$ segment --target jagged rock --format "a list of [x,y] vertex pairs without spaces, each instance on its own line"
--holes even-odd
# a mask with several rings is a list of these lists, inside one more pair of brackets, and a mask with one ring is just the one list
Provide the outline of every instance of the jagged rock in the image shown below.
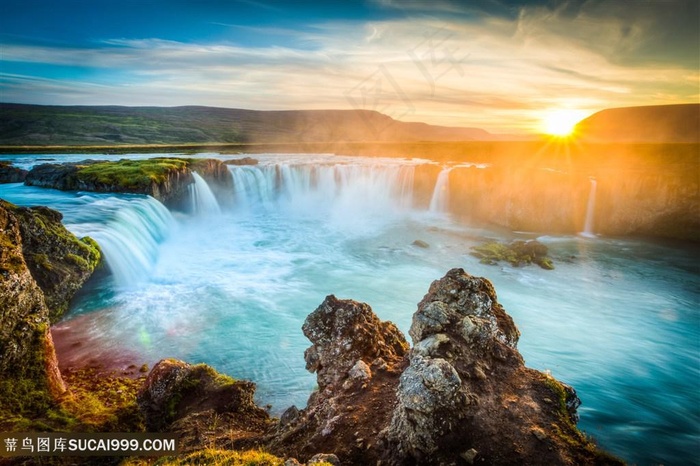
[[542,373],[526,368],[516,348],[519,333],[514,323],[497,301],[496,293],[488,280],[468,275],[462,269],[454,269],[432,284],[428,293],[419,304],[409,331],[415,345],[407,355],[405,341],[396,327],[380,322],[366,304],[329,297],[305,320],[304,332],[314,345],[306,351],[307,368],[316,372],[319,388],[310,398],[306,409],[294,413],[294,422],[281,422],[267,441],[267,447],[280,456],[308,459],[317,453],[333,452],[343,464],[413,465],[456,464],[536,465],[545,464],[623,464],[618,460],[599,451],[575,427],[575,411],[580,402],[571,388]]
[[336,466],[340,466],[340,462],[337,456],[333,454],[328,454],[320,453],[322,454],[317,454],[312,457],[307,463],[308,466],[312,465],[326,463]]
[[460,455],[466,462],[466,463],[470,465],[473,464],[475,459],[478,454],[477,450],[470,448],[470,449],[464,452]]
[[[256,405],[254,401],[255,384],[248,381],[239,381],[220,374],[205,364],[192,365],[173,359],[165,359],[157,363],[152,369],[137,396],[137,403],[144,417],[147,428],[151,431],[167,431],[179,433],[181,441],[180,446],[184,451],[200,448],[207,443],[202,439],[217,440],[217,445],[223,446],[221,442],[232,448],[243,448],[257,445],[258,439],[269,427],[270,418],[266,411]],[[218,424],[218,431],[211,426]]]
[[305,353],[308,370],[316,372],[319,390],[312,394],[305,409],[294,415],[294,422],[287,421],[288,416],[286,411],[276,431],[268,440],[267,446],[278,455],[309,460],[314,454],[333,452],[345,464],[375,464],[379,458],[376,447],[378,429],[389,422],[396,387],[409,344],[393,323],[380,321],[367,304],[328,296],[318,308],[308,316],[303,326],[303,331],[313,344]]
[[5,183],[18,183],[24,181],[27,175],[28,171],[14,166],[10,163],[4,162],[0,162],[0,184]]
[[71,299],[92,274],[100,262],[101,256],[98,244],[89,237],[78,239],[63,226],[61,213],[45,207],[17,208],[13,211],[20,219],[20,228],[23,254],[29,270],[44,294],[46,304],[50,312],[49,317],[53,325],[67,310]]
[[362,360],[358,360],[348,373],[349,378],[353,380],[366,381],[371,379],[372,375],[370,367]]
[[284,412],[280,418],[279,423],[280,427],[283,428],[293,424],[298,421],[300,415],[300,411],[297,407],[293,405],[284,411]]
[[[519,333],[512,320],[498,303],[494,289],[488,280],[468,275],[461,269],[454,269],[431,285],[428,293],[419,304],[409,332],[415,345],[408,355],[409,365],[403,373],[396,394],[397,402],[389,425],[382,434],[386,440],[385,461],[389,464],[457,464],[461,461],[473,462],[478,451],[479,459],[487,464],[620,464],[617,460],[601,455],[575,427],[575,408],[580,402],[570,388],[543,374],[526,368],[516,348]],[[555,407],[545,400],[558,399]]]
[[391,359],[404,354],[408,348],[407,342],[396,326],[390,322],[381,322],[367,304],[349,300],[339,300],[331,294],[315,311],[308,316],[302,328],[305,335],[313,344],[305,353],[306,366],[309,371],[317,373],[318,384],[321,391],[346,379],[351,368],[360,361],[370,365],[376,358]]

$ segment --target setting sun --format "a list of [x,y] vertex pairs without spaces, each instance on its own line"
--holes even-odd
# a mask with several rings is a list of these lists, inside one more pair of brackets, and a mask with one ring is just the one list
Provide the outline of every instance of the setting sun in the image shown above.
[[586,112],[580,110],[568,109],[560,109],[548,112],[544,117],[542,121],[542,129],[547,134],[557,136],[567,136],[572,133],[576,124],[586,116]]

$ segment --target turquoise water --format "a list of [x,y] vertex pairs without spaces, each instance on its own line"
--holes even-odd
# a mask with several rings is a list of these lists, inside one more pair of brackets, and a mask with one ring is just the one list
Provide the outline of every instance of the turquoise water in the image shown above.
[[[0,197],[22,205],[46,204],[63,212],[66,225],[79,235],[90,234],[105,246],[108,262],[121,273],[91,283],[59,326],[81,333],[92,357],[128,353],[152,364],[162,357],[177,357],[192,362],[205,362],[230,375],[256,381],[259,401],[279,413],[292,403],[303,407],[316,379],[304,369],[303,352],[309,344],[300,330],[304,319],[329,294],[368,302],[381,319],[394,321],[407,334],[415,307],[433,281],[455,266],[492,280],[502,303],[522,332],[519,348],[529,367],[549,371],[557,378],[576,387],[582,402],[580,428],[596,438],[599,444],[635,464],[697,464],[700,445],[700,276],[697,245],[595,237],[538,237],[549,246],[557,270],[481,265],[468,251],[485,237],[504,239],[537,236],[479,230],[455,223],[448,215],[415,205],[410,190],[413,167],[423,161],[319,157],[310,160],[292,156],[256,156],[262,162],[257,167],[230,167],[237,187],[214,209],[208,192],[195,192],[192,212],[170,212],[148,197],[65,193],[20,185],[0,185]],[[417,238],[430,244],[428,249],[411,245]]]

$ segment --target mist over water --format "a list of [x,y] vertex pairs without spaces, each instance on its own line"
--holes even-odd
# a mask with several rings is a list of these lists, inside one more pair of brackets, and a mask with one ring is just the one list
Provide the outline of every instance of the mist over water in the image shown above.
[[[59,327],[77,332],[93,357],[127,353],[151,364],[164,357],[177,357],[193,363],[205,362],[234,377],[250,379],[258,384],[257,399],[278,414],[291,404],[303,407],[316,381],[304,368],[303,351],[310,345],[300,330],[304,319],[329,294],[367,302],[382,320],[393,320],[406,335],[412,315],[431,282],[455,266],[493,281],[500,301],[523,333],[518,346],[529,367],[550,371],[557,379],[574,386],[583,402],[579,427],[596,438],[601,446],[636,464],[695,464],[700,437],[700,400],[696,390],[700,375],[700,278],[697,246],[608,238],[539,236],[549,247],[557,269],[549,272],[535,267],[485,266],[468,252],[486,237],[504,240],[535,237],[472,229],[417,201],[412,190],[416,160],[257,155],[260,165],[229,167],[235,185],[231,192],[212,192],[201,178],[192,187],[192,212],[171,213],[155,200],[142,196],[67,193],[18,185],[0,185],[0,197],[22,205],[47,205],[63,212],[66,225],[78,235],[90,235],[100,243],[114,274],[89,284]],[[426,241],[428,248],[414,247],[414,240]]]

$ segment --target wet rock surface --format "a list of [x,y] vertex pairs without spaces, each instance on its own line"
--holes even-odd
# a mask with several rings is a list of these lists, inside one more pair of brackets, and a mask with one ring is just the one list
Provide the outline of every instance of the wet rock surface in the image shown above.
[[17,183],[24,182],[28,172],[26,170],[15,167],[10,163],[4,162],[0,162],[0,184],[5,183]]

